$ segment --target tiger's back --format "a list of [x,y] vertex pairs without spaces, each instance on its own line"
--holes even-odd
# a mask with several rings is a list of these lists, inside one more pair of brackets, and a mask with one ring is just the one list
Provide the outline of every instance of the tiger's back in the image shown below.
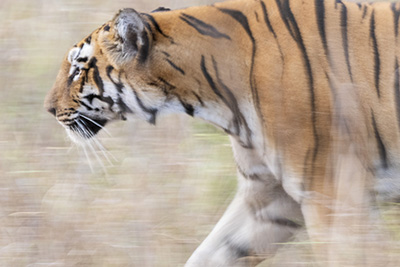
[[399,52],[398,41],[399,3],[349,3],[337,1],[265,1],[260,4],[259,12],[254,23],[258,32],[256,40],[258,50],[255,57],[254,78],[259,96],[263,103],[260,107],[260,114],[264,121],[264,131],[275,147],[279,147],[280,155],[288,164],[289,176],[297,176],[301,173],[307,172],[313,175],[304,175],[304,183],[325,183],[325,179],[318,178],[318,168],[323,178],[326,174],[330,155],[334,149],[332,145],[335,120],[344,120],[360,153],[367,154],[369,163],[383,179],[387,172],[398,172],[399,158],[399,127],[400,123],[398,56]]

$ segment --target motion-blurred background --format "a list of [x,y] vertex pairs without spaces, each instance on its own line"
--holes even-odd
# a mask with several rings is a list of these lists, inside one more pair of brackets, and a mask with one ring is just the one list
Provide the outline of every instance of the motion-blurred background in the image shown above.
[[[176,8],[217,2],[212,0],[106,0],[0,0],[0,266],[182,266],[189,256],[211,230],[234,195],[236,186],[235,169],[228,137],[213,127],[184,116],[171,116],[160,119],[155,127],[140,121],[117,122],[107,127],[112,137],[102,132],[99,139],[109,152],[87,150],[87,156],[83,150],[70,143],[62,127],[42,107],[45,94],[51,88],[63,57],[70,47],[113,16],[119,8],[132,7],[140,11],[148,12],[160,6]],[[303,251],[301,260],[289,253],[274,262],[273,266],[310,266],[306,243],[292,243]]]

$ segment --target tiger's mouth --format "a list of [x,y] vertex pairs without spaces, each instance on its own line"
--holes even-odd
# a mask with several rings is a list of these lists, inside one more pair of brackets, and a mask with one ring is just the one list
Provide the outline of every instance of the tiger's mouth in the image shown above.
[[100,130],[104,128],[104,127],[108,121],[109,120],[103,119],[96,119],[90,118],[84,115],[80,114],[78,118],[74,120],[74,122],[73,123],[69,125],[69,129],[73,131],[73,132],[86,139],[89,139],[95,136]]

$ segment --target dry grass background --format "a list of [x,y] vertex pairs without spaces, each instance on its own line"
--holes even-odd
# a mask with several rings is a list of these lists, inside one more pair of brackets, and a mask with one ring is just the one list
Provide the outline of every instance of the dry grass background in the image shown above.
[[[99,138],[113,156],[112,164],[108,163],[100,152],[96,153],[106,167],[103,167],[91,152],[91,167],[82,150],[75,147],[69,142],[64,131],[42,107],[44,96],[52,86],[62,58],[71,46],[114,15],[117,10],[123,7],[133,7],[141,11],[150,11],[160,6],[175,8],[217,2],[210,0],[178,0],[172,1],[150,0],[0,0],[0,220],[0,266],[181,266],[214,226],[234,194],[236,185],[235,170],[231,150],[227,136],[214,128],[184,116],[171,116],[160,119],[156,127],[138,121],[118,122],[107,127],[113,137],[101,133]],[[295,249],[285,250],[272,261],[274,266],[310,266],[311,259],[307,249],[308,243],[291,243]],[[300,258],[294,252],[301,246]]]

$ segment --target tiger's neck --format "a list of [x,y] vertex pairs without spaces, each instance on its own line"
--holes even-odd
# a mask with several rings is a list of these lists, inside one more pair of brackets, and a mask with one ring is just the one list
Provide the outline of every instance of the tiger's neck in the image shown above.
[[237,16],[241,19],[246,17],[243,13],[232,13],[229,4],[223,3],[222,5],[190,8],[183,10],[156,13],[149,15],[144,15],[151,27],[154,40],[152,50],[147,67],[152,78],[152,83],[158,85],[165,95],[165,101],[164,110],[168,112],[184,112],[191,116],[203,119],[221,128],[236,139],[240,145],[246,148],[254,147],[253,139],[258,122],[251,93],[252,81],[252,52],[253,48],[247,44],[243,45],[238,42],[246,29],[239,20],[236,26],[228,19]]

